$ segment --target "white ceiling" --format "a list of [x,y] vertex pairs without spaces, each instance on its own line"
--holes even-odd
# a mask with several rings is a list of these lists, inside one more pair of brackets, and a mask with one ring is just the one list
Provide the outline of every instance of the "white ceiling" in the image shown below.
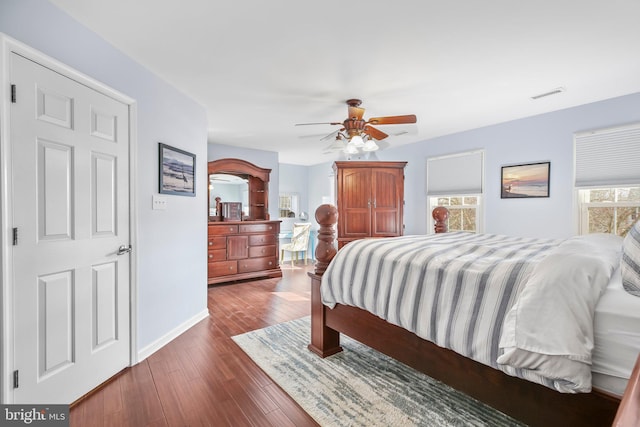
[[[385,125],[378,128],[391,135],[385,142],[398,145],[640,91],[640,0],[548,0],[528,1],[506,0],[469,1],[401,0],[395,1],[213,0],[50,0],[124,52],[203,105],[208,112],[209,142],[279,152],[280,163],[308,165],[335,160],[321,151],[332,141],[323,142],[319,139],[339,128],[331,125],[293,126],[305,122],[340,122],[347,118],[346,99],[362,98],[366,117],[416,114],[419,122],[414,125]],[[560,87],[566,88],[566,92],[534,101],[530,97]]]

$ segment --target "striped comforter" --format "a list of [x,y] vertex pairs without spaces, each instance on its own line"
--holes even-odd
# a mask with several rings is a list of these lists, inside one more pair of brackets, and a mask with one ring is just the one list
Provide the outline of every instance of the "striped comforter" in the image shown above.
[[[568,385],[572,379],[557,378],[553,375],[539,375],[536,370],[499,364],[498,359],[504,351],[499,345],[505,319],[539,262],[563,244],[562,240],[539,239],[456,232],[424,236],[406,236],[382,239],[365,239],[351,242],[340,250],[323,275],[321,289],[323,303],[331,308],[337,304],[351,305],[364,309],[391,323],[411,331],[419,336],[484,364],[514,375],[566,392],[590,391],[590,369],[583,359],[580,364],[587,366],[588,380],[578,379],[580,386]],[[589,325],[593,318],[582,321]],[[594,292],[597,301],[600,290]],[[605,288],[608,279],[599,287]]]

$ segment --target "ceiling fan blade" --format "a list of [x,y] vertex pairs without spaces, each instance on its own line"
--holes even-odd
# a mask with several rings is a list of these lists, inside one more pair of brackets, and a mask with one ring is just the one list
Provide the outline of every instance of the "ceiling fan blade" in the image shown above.
[[315,125],[320,125],[324,124],[333,125],[339,125],[343,123],[341,122],[319,122],[315,123],[299,123],[294,125],[294,126],[298,126]]
[[336,135],[341,131],[339,130],[338,130],[331,133],[320,138],[320,141],[323,141],[331,139],[336,137]]
[[377,140],[381,140],[388,137],[389,136],[385,133],[371,126],[366,125],[363,130],[363,131],[374,139]]
[[354,106],[349,106],[348,109],[348,118],[351,119],[355,118],[357,120],[362,120],[363,114],[364,116],[365,109]]
[[403,115],[401,116],[392,116],[382,117],[370,118],[367,123],[379,125],[388,124],[399,124],[416,123],[417,119],[415,115]]

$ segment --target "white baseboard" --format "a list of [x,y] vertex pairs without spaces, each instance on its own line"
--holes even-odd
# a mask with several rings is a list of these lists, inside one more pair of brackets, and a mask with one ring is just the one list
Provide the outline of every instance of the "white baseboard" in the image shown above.
[[199,322],[208,317],[209,317],[209,312],[207,308],[201,312],[186,321],[138,352],[138,358],[137,363],[141,362],[164,346]]

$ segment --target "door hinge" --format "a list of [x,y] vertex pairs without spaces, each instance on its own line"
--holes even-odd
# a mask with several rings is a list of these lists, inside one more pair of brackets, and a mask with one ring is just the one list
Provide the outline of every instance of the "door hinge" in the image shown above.
[[19,371],[17,370],[16,369],[13,373],[13,387],[14,389],[19,387]]
[[13,229],[13,246],[19,245],[18,244],[18,228],[16,227],[14,228]]
[[16,103],[16,86],[15,84],[11,84],[11,101],[12,103]]

